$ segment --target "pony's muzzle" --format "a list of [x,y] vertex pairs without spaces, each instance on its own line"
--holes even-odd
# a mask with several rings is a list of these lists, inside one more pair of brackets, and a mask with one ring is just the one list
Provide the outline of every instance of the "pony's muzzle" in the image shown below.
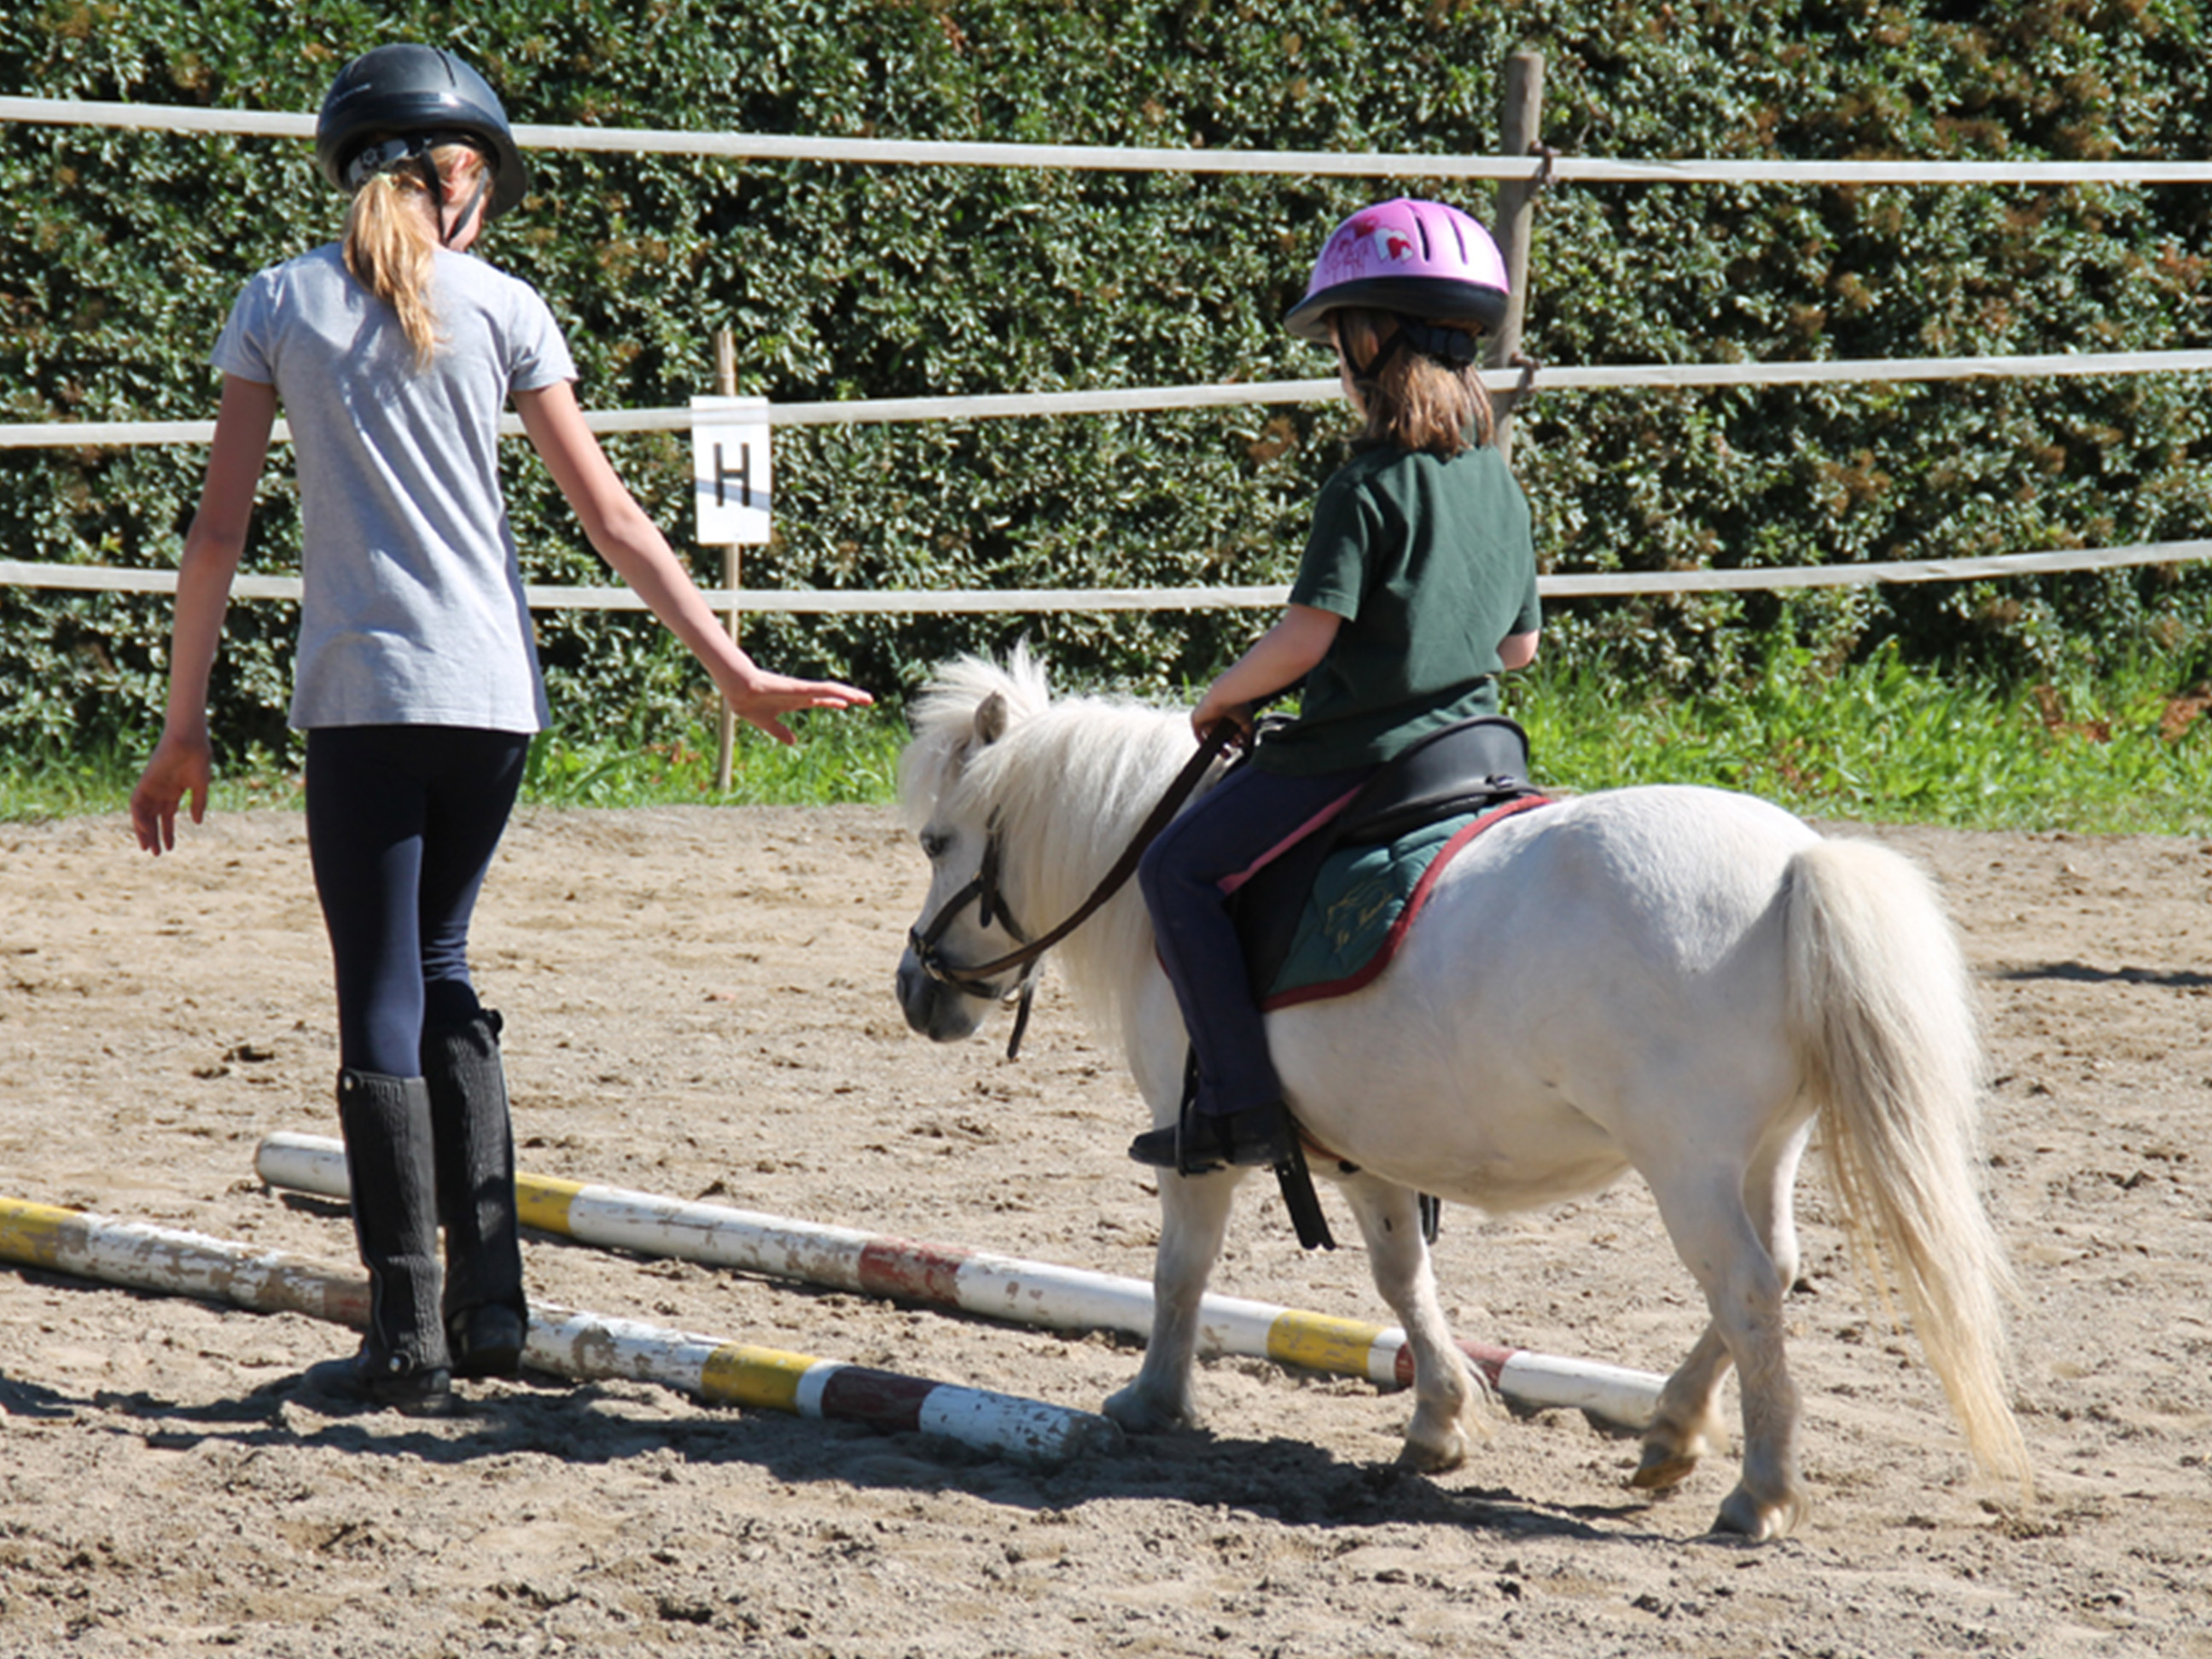
[[909,1029],[937,1042],[960,1041],[974,1034],[995,999],[985,994],[963,990],[932,974],[910,944],[902,955],[896,977],[896,995]]

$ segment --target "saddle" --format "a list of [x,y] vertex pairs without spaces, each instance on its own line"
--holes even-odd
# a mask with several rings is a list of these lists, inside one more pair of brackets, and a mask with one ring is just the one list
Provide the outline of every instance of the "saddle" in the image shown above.
[[1258,868],[1231,896],[1229,907],[1237,926],[1255,1000],[1266,1003],[1298,937],[1308,900],[1331,856],[1346,849],[1382,846],[1428,827],[1540,796],[1526,781],[1528,761],[1528,737],[1519,724],[1503,715],[1484,715],[1442,728],[1375,772],[1336,815]]
[[[1544,798],[1526,781],[1529,750],[1524,729],[1506,716],[1487,714],[1442,728],[1376,771],[1335,815],[1250,873],[1231,896],[1229,908],[1239,931],[1255,1001],[1266,1006],[1301,933],[1316,887],[1333,854],[1389,844],[1437,824],[1540,803]],[[1285,1204],[1304,1249],[1334,1248],[1334,1241],[1313,1188],[1301,1134],[1289,1161],[1275,1167]],[[1423,1235],[1434,1243],[1442,1206],[1433,1196],[1421,1194],[1420,1208]],[[1431,836],[1420,855],[1425,866],[1460,837]],[[1195,1084],[1194,1057],[1186,1085],[1185,1110]]]

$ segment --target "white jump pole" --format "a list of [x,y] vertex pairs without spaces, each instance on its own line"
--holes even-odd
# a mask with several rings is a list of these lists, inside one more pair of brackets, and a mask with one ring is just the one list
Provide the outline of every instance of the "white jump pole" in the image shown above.
[[[1106,1417],[1022,1398],[660,1328],[619,1317],[542,1305],[532,1308],[525,1363],[535,1369],[584,1380],[620,1377],[662,1384],[713,1402],[776,1409],[802,1416],[915,1431],[1032,1466],[1051,1466],[1121,1445],[1121,1431]],[[0,1196],[0,1261],[146,1291],[185,1295],[262,1312],[292,1312],[360,1328],[368,1322],[369,1299],[366,1275],[344,1273],[297,1257],[193,1233]]]
[[[522,1173],[515,1180],[522,1223],[591,1244],[698,1262],[847,1291],[951,1308],[985,1317],[1066,1330],[1109,1329],[1144,1339],[1152,1329],[1152,1287],[1137,1279],[950,1246],[932,1244],[629,1190]],[[1265,1358],[1285,1364],[1403,1388],[1413,1382],[1413,1358],[1401,1329],[1210,1293],[1201,1300],[1200,1341],[1203,1352]],[[1664,1379],[1654,1374],[1595,1362],[1462,1341],[1459,1346],[1507,1401],[1525,1409],[1574,1408],[1633,1431],[1648,1425]],[[264,1139],[256,1154],[256,1170],[270,1185],[345,1199],[349,1192],[342,1143],[327,1137],[280,1133]]]

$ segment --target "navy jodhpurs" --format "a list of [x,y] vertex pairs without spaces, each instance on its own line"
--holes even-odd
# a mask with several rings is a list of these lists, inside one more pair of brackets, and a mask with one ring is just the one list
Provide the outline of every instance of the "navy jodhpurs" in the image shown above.
[[342,1068],[405,1078],[422,1074],[421,1042],[424,1028],[462,1024],[480,1011],[467,966],[468,933],[474,904],[518,793],[530,739],[528,734],[437,726],[318,727],[307,733],[307,814],[312,865],[333,952]]
[[1303,825],[1356,789],[1376,769],[1370,766],[1306,776],[1277,775],[1247,763],[1174,819],[1148,848],[1139,866],[1139,884],[1154,923],[1158,953],[1176,995],[1198,1066],[1197,1109],[1216,1114],[1242,1111],[1281,1100],[1282,1095],[1222,883],[1250,869]]

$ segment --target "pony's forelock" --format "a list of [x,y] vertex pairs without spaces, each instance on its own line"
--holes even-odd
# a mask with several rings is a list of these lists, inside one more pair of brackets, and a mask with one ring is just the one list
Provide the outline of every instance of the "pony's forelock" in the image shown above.
[[1032,657],[1025,644],[1018,644],[1005,665],[969,654],[942,665],[908,708],[908,722],[915,734],[899,762],[899,795],[903,812],[915,828],[929,813],[947,782],[946,771],[960,759],[974,733],[978,710],[994,694],[1004,697],[1010,726],[1042,714],[1050,704],[1048,674],[1043,664]]

